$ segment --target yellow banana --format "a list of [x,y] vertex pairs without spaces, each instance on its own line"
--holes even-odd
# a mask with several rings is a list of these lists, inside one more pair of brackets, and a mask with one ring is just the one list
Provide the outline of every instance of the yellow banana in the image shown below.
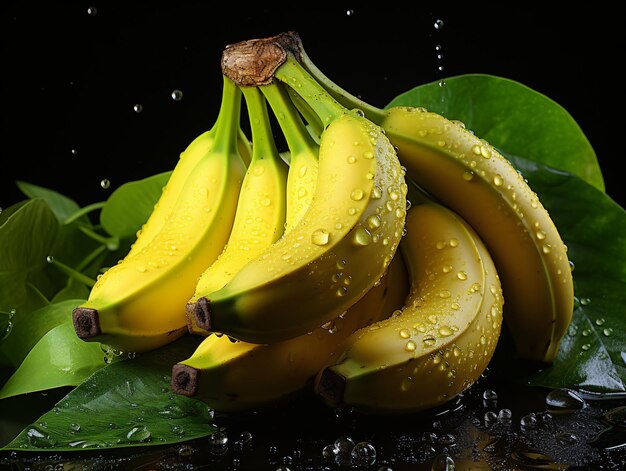
[[334,359],[341,351],[341,344],[354,331],[370,323],[383,319],[402,306],[409,290],[408,275],[401,257],[398,253],[392,261],[386,273],[377,284],[344,314],[309,333],[292,339],[267,345],[254,344],[232,340],[226,336],[211,335],[205,338],[191,357],[175,365],[172,370],[172,390],[178,394],[197,397],[219,412],[251,409],[268,406],[302,391],[313,385],[313,380],[321,367]]
[[139,352],[153,349],[175,340],[187,331],[185,311],[185,304],[193,294],[198,276],[220,255],[231,231],[239,192],[246,168],[237,147],[241,99],[241,92],[230,79],[224,76],[223,98],[213,145],[196,164],[159,231],[145,247],[131,257],[125,258],[101,275],[92,289],[88,300],[73,311],[73,321],[77,335],[86,340],[97,341],[121,350]]
[[[240,193],[232,230],[227,243],[219,257],[202,273],[197,282],[194,294],[188,302],[191,306],[200,298],[206,296],[221,288],[249,261],[254,258],[279,238],[284,233],[286,206],[287,165],[280,157],[275,144],[264,98],[261,92],[255,87],[242,87],[250,118],[252,137],[254,145],[252,159],[247,169]],[[193,316],[187,313],[188,328],[191,333],[204,335],[204,331],[196,329]],[[272,88],[276,85],[267,85]]]
[[[182,191],[187,180],[197,164],[212,147],[217,129],[217,120],[212,128],[195,138],[180,155],[179,160],[173,170],[156,204],[147,221],[137,233],[137,236],[125,258],[132,256],[142,250],[155,236],[163,227]],[[238,140],[238,147],[240,154],[246,165],[250,162],[252,152],[249,140],[240,129]]]
[[[240,340],[255,343],[269,343],[289,339],[306,333],[336,317],[360,299],[382,275],[396,252],[404,228],[407,186],[395,150],[381,129],[359,113],[348,110],[332,99],[315,80],[310,77],[293,57],[287,55],[274,72],[274,77],[291,87],[306,100],[327,125],[320,141],[318,183],[309,209],[295,226],[261,255],[244,266],[225,287],[196,302],[194,310],[195,323],[205,331],[223,333]],[[237,51],[234,45],[229,51]]]
[[462,216],[477,232],[486,245],[496,264],[507,303],[504,315],[504,321],[513,339],[519,358],[551,364],[558,352],[559,345],[571,321],[573,310],[573,280],[566,247],[552,219],[534,191],[506,158],[493,147],[458,123],[420,108],[400,107],[379,109],[353,96],[335,84],[319,70],[307,55],[296,32],[284,33],[282,41],[291,43],[305,69],[323,85],[333,97],[346,106],[361,109],[368,118],[382,127],[397,150],[401,164],[406,168],[407,176],[439,201]]
[[428,409],[446,402],[472,385],[486,368],[495,350],[501,329],[503,300],[499,278],[489,253],[473,229],[455,213],[434,202],[424,202],[409,210],[406,224],[407,234],[400,243],[400,250],[410,275],[411,290],[405,305],[397,315],[370,325],[354,333],[346,342],[347,346],[340,360],[326,365],[316,378],[315,391],[331,404],[344,404],[367,413],[387,414],[411,412]]
[[287,186],[287,211],[285,227],[286,233],[298,223],[310,206],[317,182],[318,170],[319,145],[314,141],[291,102],[288,93],[283,84],[276,82],[272,84],[259,87],[265,96],[273,110],[287,142],[290,159]]

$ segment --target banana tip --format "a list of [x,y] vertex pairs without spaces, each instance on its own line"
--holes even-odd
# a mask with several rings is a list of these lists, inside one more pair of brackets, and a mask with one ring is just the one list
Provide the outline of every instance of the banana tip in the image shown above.
[[78,337],[82,339],[86,339],[98,336],[101,332],[100,328],[98,310],[90,308],[78,307],[72,313],[73,326]]
[[196,396],[198,385],[198,370],[190,366],[181,364],[175,364],[172,369],[171,388],[174,393],[187,396]]
[[337,405],[341,403],[343,398],[346,382],[345,378],[341,375],[329,369],[325,369],[322,373],[317,388],[317,393],[327,401],[333,405]]

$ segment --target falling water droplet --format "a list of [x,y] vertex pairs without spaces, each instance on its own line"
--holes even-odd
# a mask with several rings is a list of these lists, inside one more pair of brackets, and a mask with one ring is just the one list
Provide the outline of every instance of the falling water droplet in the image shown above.
[[91,6],[87,8],[87,12],[89,16],[96,16],[97,14],[97,9],[95,6]]
[[350,17],[353,16],[354,16],[354,10],[352,9],[348,9],[346,12],[346,16]]
[[444,27],[444,23],[443,20],[439,19],[437,19],[434,23],[434,27],[436,30],[440,30]]
[[101,188],[106,189],[108,189],[110,186],[110,181],[107,179],[105,178],[101,180],[100,183]]
[[143,110],[143,106],[140,104],[135,104],[133,107],[134,112],[137,113],[141,113]]
[[176,89],[171,92],[171,98],[175,101],[181,101],[183,97],[183,93],[181,90],[177,89]]

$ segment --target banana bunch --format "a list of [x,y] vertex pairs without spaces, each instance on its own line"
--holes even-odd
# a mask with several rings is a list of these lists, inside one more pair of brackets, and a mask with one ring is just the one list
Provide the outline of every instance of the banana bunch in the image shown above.
[[[495,351],[503,326],[510,331],[520,359],[552,363],[573,312],[573,282],[566,247],[549,215],[527,182],[495,148],[456,122],[421,108],[377,109],[335,85],[309,59],[296,32],[227,45],[222,55],[223,101],[215,126],[192,142],[181,157],[159,201],[126,257],[99,278],[87,302],[73,310],[74,327],[79,337],[138,352],[157,348],[186,334],[199,338],[195,352],[172,366],[172,392],[197,397],[219,411],[238,411],[271,405],[308,389],[330,406],[347,405],[364,412],[390,414],[419,411],[445,403],[471,386],[486,368]],[[252,143],[240,128],[240,104],[246,102]],[[272,126],[276,122],[289,150],[279,153]]]

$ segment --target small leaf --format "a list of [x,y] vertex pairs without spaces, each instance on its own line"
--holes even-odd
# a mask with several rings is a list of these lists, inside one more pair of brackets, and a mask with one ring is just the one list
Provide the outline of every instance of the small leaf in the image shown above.
[[[3,449],[12,450],[80,451],[86,449],[102,449],[173,444],[210,435],[217,430],[211,424],[213,413],[202,401],[179,395],[173,395],[170,389],[171,366],[192,353],[197,346],[197,340],[188,336],[162,348],[102,368],[57,403],[53,410],[45,414],[25,429]],[[45,429],[36,424],[46,423]]]
[[71,199],[53,190],[49,189],[33,184],[22,181],[17,181],[16,183],[19,189],[27,196],[32,199],[35,198],[41,198],[45,200],[60,222],[62,222],[77,211],[80,209],[79,205]]
[[126,183],[122,185],[111,194],[103,208],[100,217],[102,226],[109,234],[122,238],[134,238],[136,233],[147,220],[151,213],[171,175],[171,170],[139,180]]
[[439,81],[418,86],[394,98],[387,108],[399,105],[420,106],[449,118],[462,121],[468,129],[491,144],[508,152],[557,168],[563,169],[581,178],[604,192],[604,181],[594,150],[582,130],[566,109],[548,97],[516,81],[486,74],[468,74],[444,79],[442,87]]
[[577,177],[566,172],[511,155],[505,154],[528,181],[530,186],[535,190],[554,221],[568,249],[568,256],[575,266],[573,271],[576,307],[570,329],[562,341],[559,352],[552,366],[530,377],[530,384],[556,388],[580,388],[595,392],[617,392],[626,390],[626,282],[626,211],[604,193]]
[[33,392],[40,391],[66,386],[76,386],[82,382],[95,371],[106,365],[100,344],[96,342],[85,342],[77,337],[71,321],[67,321],[48,331],[30,351],[17,369],[0,390],[0,399]]

